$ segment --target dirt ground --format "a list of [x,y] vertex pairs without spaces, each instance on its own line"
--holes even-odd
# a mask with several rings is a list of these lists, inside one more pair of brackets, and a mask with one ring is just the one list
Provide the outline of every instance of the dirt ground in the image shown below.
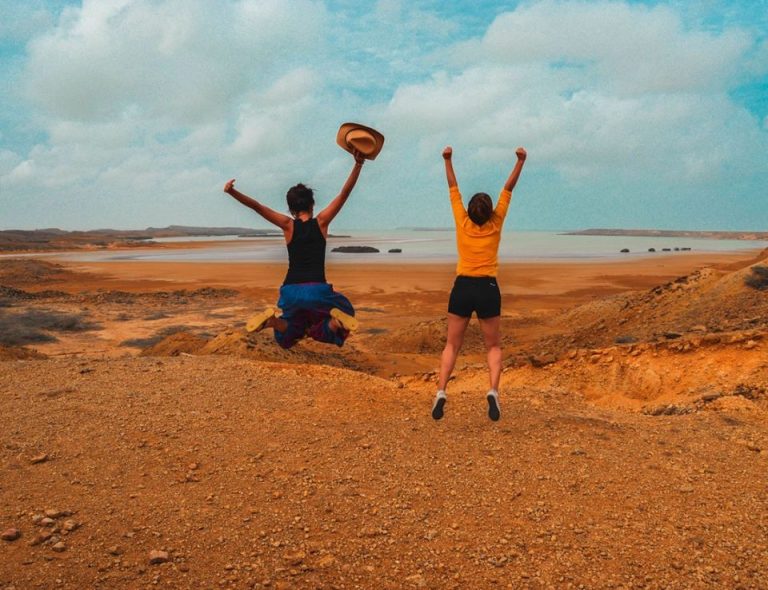
[[249,338],[242,327],[249,313],[273,301],[284,269],[276,265],[123,263],[55,264],[30,259],[0,260],[0,401],[4,423],[0,446],[0,588],[567,588],[768,588],[768,291],[746,285],[768,252],[748,254],[685,255],[601,264],[514,264],[501,268],[505,354],[499,423],[486,416],[484,350],[477,328],[472,325],[449,390],[445,419],[436,423],[429,415],[444,332],[445,305],[454,270],[449,266],[376,267],[372,272],[347,264],[329,268],[328,277],[355,302],[362,327],[341,350],[308,342],[282,352],[265,332]]

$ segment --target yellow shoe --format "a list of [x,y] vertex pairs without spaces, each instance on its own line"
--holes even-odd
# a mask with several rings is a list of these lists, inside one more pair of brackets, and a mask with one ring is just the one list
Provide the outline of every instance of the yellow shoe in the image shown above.
[[333,308],[330,312],[330,316],[339,322],[343,328],[350,331],[354,331],[358,328],[359,324],[358,320],[355,317],[345,313],[339,309]]
[[263,330],[270,318],[275,317],[280,311],[273,307],[268,307],[261,312],[249,318],[246,324],[246,328],[247,332],[257,332]]

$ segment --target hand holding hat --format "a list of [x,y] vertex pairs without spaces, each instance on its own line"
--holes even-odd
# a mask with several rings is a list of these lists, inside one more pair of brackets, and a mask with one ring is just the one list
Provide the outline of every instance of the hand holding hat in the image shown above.
[[355,155],[355,151],[366,159],[374,160],[382,149],[385,137],[380,133],[369,127],[356,123],[349,122],[341,125],[337,135],[337,144],[345,150]]

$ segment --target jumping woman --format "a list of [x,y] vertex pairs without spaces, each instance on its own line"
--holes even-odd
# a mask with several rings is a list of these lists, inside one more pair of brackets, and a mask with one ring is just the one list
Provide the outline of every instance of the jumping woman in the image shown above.
[[351,123],[343,125],[336,141],[354,156],[354,166],[340,192],[317,216],[313,216],[315,203],[312,189],[300,183],[289,189],[286,196],[290,216],[280,213],[241,193],[234,188],[235,179],[228,181],[222,190],[244,205],[250,208],[283,231],[288,252],[289,264],[276,307],[269,307],[248,320],[246,328],[249,332],[259,331],[265,328],[273,328],[275,339],[280,346],[287,349],[307,335],[318,341],[342,346],[349,335],[358,325],[353,306],[345,296],[333,290],[325,275],[325,253],[329,225],[343,207],[356,184],[365,159],[374,159],[380,150],[384,140],[381,134],[370,128]]
[[486,347],[490,381],[490,388],[487,394],[488,417],[495,422],[500,418],[498,391],[502,367],[502,359],[500,330],[501,296],[497,281],[498,261],[498,250],[504,220],[511,200],[512,192],[518,180],[526,158],[526,151],[521,147],[516,150],[517,161],[500,194],[495,209],[489,194],[477,193],[470,200],[465,211],[452,164],[452,147],[444,148],[443,156],[451,204],[455,223],[458,255],[457,274],[449,300],[447,326],[447,343],[442,353],[437,392],[432,409],[432,417],[436,420],[442,419],[447,398],[445,390],[463,342],[465,332],[473,312],[477,315]]

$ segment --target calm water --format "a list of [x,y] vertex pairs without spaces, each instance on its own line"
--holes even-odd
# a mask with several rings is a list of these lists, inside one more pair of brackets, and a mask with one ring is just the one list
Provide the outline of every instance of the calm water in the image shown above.
[[[709,252],[759,249],[768,246],[768,241],[752,241],[648,237],[572,236],[549,232],[525,232],[507,231],[503,236],[499,253],[500,261],[611,259],[654,256],[647,249],[655,247],[659,256],[663,248],[691,248],[692,252]],[[350,237],[328,238],[328,261],[358,263],[362,261],[373,263],[412,262],[451,262],[456,260],[455,238],[453,230],[438,231],[397,230],[393,231],[338,231]],[[228,238],[217,237],[216,240],[227,239],[227,243],[215,246],[184,249],[78,252],[57,255],[69,260],[84,261],[116,261],[241,262],[287,262],[287,253],[282,238]],[[343,245],[372,246],[379,249],[381,253],[361,254],[335,253],[330,249]],[[387,253],[392,248],[402,248],[402,254]],[[630,248],[630,254],[620,253],[622,248]]]

